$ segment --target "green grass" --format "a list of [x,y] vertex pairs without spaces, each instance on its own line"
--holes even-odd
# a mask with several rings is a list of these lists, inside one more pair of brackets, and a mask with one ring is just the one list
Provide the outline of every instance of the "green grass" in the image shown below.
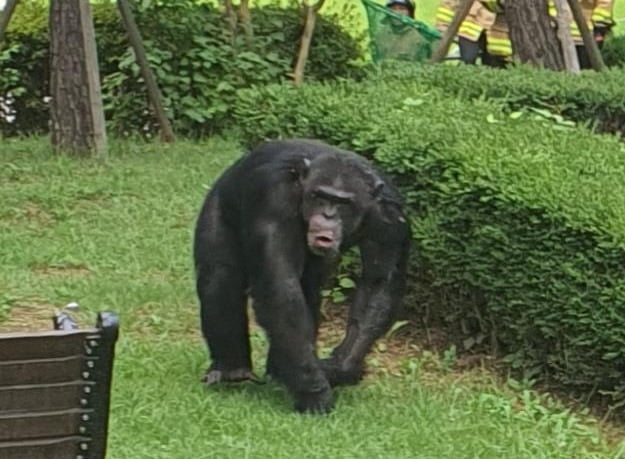
[[[81,304],[81,323],[90,323],[96,310],[110,309],[120,313],[122,327],[115,368],[108,458],[115,459],[270,458],[616,458],[625,451],[606,441],[599,424],[586,416],[575,415],[531,391],[501,387],[485,376],[449,372],[449,362],[438,363],[426,354],[397,362],[398,371],[373,372],[360,386],[340,389],[336,412],[324,417],[296,415],[284,390],[275,384],[247,384],[203,389],[198,380],[208,361],[199,332],[191,259],[191,238],[196,213],[211,181],[241,153],[232,142],[216,139],[203,144],[181,142],[172,147],[126,143],[114,144],[108,163],[51,157],[43,140],[4,141],[0,155],[0,329],[22,324],[75,300]],[[253,333],[255,360],[260,366],[266,341],[261,333]]]

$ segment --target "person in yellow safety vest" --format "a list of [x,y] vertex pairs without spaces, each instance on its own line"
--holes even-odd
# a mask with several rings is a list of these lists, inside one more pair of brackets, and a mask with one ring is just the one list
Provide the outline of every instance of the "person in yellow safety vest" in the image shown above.
[[[601,50],[604,40],[615,24],[613,17],[614,0],[580,0],[580,4],[585,19],[589,27],[593,32],[596,42]],[[564,14],[566,19],[570,24],[572,37],[575,44],[579,62],[582,69],[587,69],[592,68],[589,57],[584,45],[580,30],[573,18],[571,11],[568,6]],[[554,18],[557,12],[554,2],[550,0],[549,5],[550,13]]]
[[[483,65],[501,67],[505,65],[505,61],[504,57],[511,55],[511,49],[507,56],[500,53],[491,53],[488,44],[487,34],[497,22],[497,15],[477,0],[473,3],[467,16],[460,26],[458,33],[458,43],[460,51],[460,59],[466,64],[476,64],[477,58],[481,56]],[[436,16],[436,27],[439,31],[444,32],[452,21],[456,11],[459,6],[460,0],[441,0]]]
[[487,50],[490,55],[494,57],[496,61],[505,65],[512,57],[513,52],[508,27],[503,10],[503,0],[479,0],[483,6],[496,15],[495,20],[491,27],[487,31]]

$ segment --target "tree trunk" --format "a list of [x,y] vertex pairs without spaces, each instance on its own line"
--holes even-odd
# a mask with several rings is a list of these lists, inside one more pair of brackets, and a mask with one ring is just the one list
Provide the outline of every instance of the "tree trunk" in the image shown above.
[[580,73],[580,65],[570,27],[572,17],[570,16],[566,0],[554,0],[557,12],[557,35],[561,45],[566,71],[576,74]]
[[228,38],[232,47],[234,48],[236,47],[236,43],[237,29],[238,19],[232,0],[225,0],[224,3],[225,12],[225,16],[228,26]]
[[4,35],[16,6],[19,0],[8,0],[5,5],[4,10],[0,14],[0,49],[2,48],[2,44],[4,39]]
[[564,69],[564,62],[558,39],[548,12],[547,0],[514,0],[505,2],[505,17],[508,23],[510,31],[510,36],[515,54],[522,62],[527,62],[537,66],[559,71]]
[[304,81],[304,72],[315,27],[317,14],[319,10],[323,5],[325,0],[320,0],[313,5],[309,5],[304,1],[305,22],[303,32],[301,38],[297,61],[294,70],[294,83],[297,87]]
[[51,71],[50,84],[51,144],[56,151],[77,155],[104,155],[106,150],[106,137],[94,31],[89,2],[85,0],[51,0],[49,15],[50,36]]
[[166,114],[162,100],[162,96],[155,77],[149,64],[141,36],[129,4],[127,0],[118,0],[118,6],[132,47],[143,78],[146,85],[149,99],[156,113],[156,117],[160,127],[160,137],[162,142],[169,143],[174,141],[174,135],[172,127]]
[[244,31],[246,40],[246,45],[248,49],[252,49],[253,45],[253,28],[249,6],[249,0],[241,0],[239,7],[239,14]]

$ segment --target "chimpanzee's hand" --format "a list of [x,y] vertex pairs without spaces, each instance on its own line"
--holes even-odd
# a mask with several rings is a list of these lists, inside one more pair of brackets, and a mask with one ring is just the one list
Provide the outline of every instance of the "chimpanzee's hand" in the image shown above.
[[316,414],[326,414],[332,411],[335,403],[335,397],[331,388],[328,386],[318,391],[312,392],[299,392],[294,394],[295,404],[295,408],[298,412]]
[[349,366],[341,363],[336,357],[332,357],[320,360],[320,364],[323,371],[331,386],[348,385],[353,385],[357,384],[362,380],[364,373],[364,367],[361,365],[353,365]]

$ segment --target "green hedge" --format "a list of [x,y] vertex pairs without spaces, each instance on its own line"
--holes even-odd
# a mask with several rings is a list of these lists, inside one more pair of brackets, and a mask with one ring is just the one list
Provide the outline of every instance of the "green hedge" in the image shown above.
[[502,70],[478,66],[421,66],[394,64],[381,73],[373,72],[372,78],[418,81],[427,86],[440,88],[449,94],[457,95],[472,100],[483,98],[502,100],[510,110],[523,110],[529,107],[550,112],[576,122],[594,127],[602,132],[625,134],[625,69],[613,69],[600,73],[586,71],[576,77],[570,74],[539,70],[529,67],[519,67]]
[[535,121],[528,114],[503,112],[503,105],[476,99],[472,105],[411,79],[382,79],[373,82],[312,85],[299,89],[274,86],[241,93],[235,109],[241,137],[251,144],[263,138],[302,136],[319,138],[366,154],[394,175],[409,203],[418,256],[413,258],[415,270],[430,281],[420,298],[465,298],[450,305],[441,303],[441,314],[467,325],[459,341],[468,347],[489,335],[515,368],[524,368],[526,376],[541,375],[543,380],[588,391],[609,391],[616,402],[625,398],[625,168],[625,146],[612,136],[594,135],[585,129],[565,127],[557,122]]
[[[228,123],[229,108],[238,89],[290,80],[303,23],[301,16],[296,8],[265,7],[252,9],[255,36],[253,49],[247,49],[242,31],[237,42],[232,47],[226,29],[226,23],[221,10],[192,0],[142,1],[135,13],[148,54],[177,133],[183,135],[200,135],[218,130]],[[0,54],[0,99],[12,95],[15,119],[9,124],[0,116],[0,133],[7,135],[47,132],[48,112],[45,98],[49,93],[49,53],[47,7],[39,0],[22,0],[18,5],[8,30],[6,47]],[[147,102],[146,91],[114,2],[105,1],[93,5],[94,19],[108,132],[120,135],[130,133],[153,133],[154,116]],[[321,15],[318,19],[305,76],[311,80],[322,80],[360,75],[360,70],[352,63],[362,55],[360,42],[340,28],[336,17]]]
[[621,67],[625,66],[625,35],[610,36],[602,49],[602,55],[607,66],[614,67]]

